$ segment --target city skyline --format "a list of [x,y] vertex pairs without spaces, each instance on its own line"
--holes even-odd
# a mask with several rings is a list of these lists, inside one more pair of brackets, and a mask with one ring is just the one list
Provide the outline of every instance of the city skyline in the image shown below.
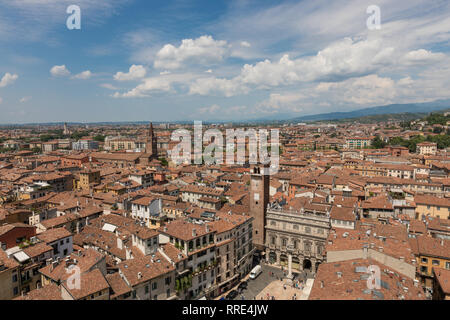
[[[277,117],[281,114],[303,115],[352,110],[393,103],[417,103],[449,98],[450,61],[448,42],[450,35],[450,3],[443,1],[378,2],[381,20],[380,29],[369,30],[367,8],[375,4],[368,1],[334,1],[332,5],[324,1],[285,1],[275,4],[269,1],[198,1],[191,3],[186,1],[150,2],[134,0],[114,1],[48,1],[28,0],[0,3],[0,99],[1,123],[133,121],[148,119],[152,121],[235,120]],[[81,30],[69,30],[65,24],[69,16],[65,10],[74,3],[81,8]]]

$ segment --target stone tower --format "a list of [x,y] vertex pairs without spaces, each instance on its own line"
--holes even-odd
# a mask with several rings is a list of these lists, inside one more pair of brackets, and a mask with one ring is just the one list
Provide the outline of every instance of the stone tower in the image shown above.
[[63,134],[66,135],[70,134],[69,130],[68,129],[66,121],[64,124],[63,130]]
[[268,174],[264,175],[264,170],[269,170],[269,166],[255,165],[250,168],[251,172],[250,187],[250,216],[253,217],[253,243],[257,250],[263,251],[265,247],[265,234],[266,212],[269,199],[269,189],[270,177]]
[[153,158],[157,158],[158,156],[157,144],[157,140],[156,136],[154,132],[152,123],[150,123],[146,139],[146,142],[145,153],[151,154],[152,159]]

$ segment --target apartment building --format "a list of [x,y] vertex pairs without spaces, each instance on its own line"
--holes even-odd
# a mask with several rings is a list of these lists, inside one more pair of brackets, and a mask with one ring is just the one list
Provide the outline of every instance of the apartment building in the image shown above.
[[61,165],[65,167],[68,166],[73,166],[82,167],[83,164],[87,163],[92,159],[89,155],[81,153],[82,154],[72,154],[61,157]]
[[8,256],[8,254],[2,249],[0,249],[0,300],[9,300],[14,298],[20,295],[20,264],[13,258]]
[[75,150],[97,150],[99,147],[99,142],[91,139],[83,139],[72,143],[72,149]]
[[78,189],[87,190],[89,191],[93,186],[100,184],[101,180],[100,174],[100,170],[93,170],[87,169],[79,172],[79,179],[77,187]]
[[140,184],[142,188],[146,188],[153,185],[154,184],[153,177],[153,172],[151,171],[145,170],[141,170],[139,171],[133,172],[128,175],[128,178],[133,181]]
[[5,250],[13,247],[17,246],[27,240],[29,240],[36,235],[36,228],[27,224],[21,223],[13,223],[0,226],[0,247]]
[[449,270],[450,268],[450,240],[427,237],[428,236],[420,236],[418,237],[409,239],[411,245],[412,251],[417,258],[418,264],[418,268],[417,272],[422,284],[426,288],[431,289],[433,286],[433,268],[441,268]]
[[346,138],[345,147],[348,149],[363,149],[363,148],[371,146],[372,138],[368,137],[348,137],[350,138]]
[[[195,185],[188,185],[181,188],[180,190],[182,201],[192,203],[200,206],[200,202],[206,200],[203,198],[209,198],[213,199],[220,200],[223,195],[223,191],[214,189],[212,188]],[[201,197],[203,199],[200,201]]]
[[216,232],[214,236],[216,247],[217,266],[216,283],[213,294],[216,296],[221,294],[235,285],[241,279],[251,271],[253,258],[255,250],[252,239],[253,235],[252,224],[253,218],[247,215],[242,215],[225,212],[217,212],[212,223],[212,227]]
[[162,199],[153,197],[144,196],[137,199],[131,201],[131,217],[136,220],[142,222],[149,228],[155,229],[160,227],[162,225],[167,221],[167,217],[165,213],[162,209]]
[[186,299],[195,299],[207,294],[211,295],[214,288],[216,277],[216,268],[217,264],[216,249],[214,238],[215,231],[211,227],[210,223],[196,224],[180,219],[171,222],[159,229],[160,235],[160,244],[170,243],[180,250],[188,257],[186,266],[189,270],[188,276],[190,279],[186,295]]
[[433,300],[450,300],[450,269],[446,269],[435,267],[433,267],[433,279],[434,277],[433,286]]
[[132,299],[141,300],[170,300],[176,298],[175,284],[176,270],[173,264],[169,261],[159,252],[156,252],[149,256],[139,257],[121,262],[118,266],[120,275],[128,286],[132,288]]
[[416,145],[417,151],[420,155],[436,155],[437,153],[437,145],[436,143],[428,142],[422,142],[424,143],[419,143]]
[[53,256],[60,259],[64,258],[69,255],[73,253],[73,236],[71,232],[64,228],[56,228],[54,229],[50,229],[41,233],[39,233],[36,237],[45,243],[53,249]]
[[450,219],[450,200],[447,198],[441,198],[429,195],[417,195],[413,198],[416,204],[416,219],[420,219],[424,216],[428,216],[435,217],[442,219]]

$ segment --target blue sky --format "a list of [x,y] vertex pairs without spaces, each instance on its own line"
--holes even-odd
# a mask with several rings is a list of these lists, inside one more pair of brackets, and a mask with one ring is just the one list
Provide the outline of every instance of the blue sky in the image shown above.
[[[276,117],[282,114],[303,115],[326,112],[349,110],[392,103],[422,102],[450,98],[450,2],[445,0],[373,1],[358,0],[270,1],[261,0],[221,1],[67,0],[9,0],[0,2],[0,123],[54,122],[59,121],[120,121],[233,120]],[[81,30],[68,30],[66,8],[73,3],[81,8]],[[370,15],[365,11],[370,4],[380,7],[381,26],[379,30],[369,30],[366,23]]]

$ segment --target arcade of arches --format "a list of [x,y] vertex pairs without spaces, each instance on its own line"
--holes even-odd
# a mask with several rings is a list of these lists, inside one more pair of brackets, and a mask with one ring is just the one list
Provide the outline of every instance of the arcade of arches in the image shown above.
[[[322,261],[314,257],[310,257],[301,255],[291,255],[291,266],[292,272],[298,272],[307,271],[314,274],[316,273],[319,266]],[[266,253],[267,261],[269,264],[281,266],[288,270],[289,266],[289,254],[287,253],[272,251],[268,251],[268,255]]]

